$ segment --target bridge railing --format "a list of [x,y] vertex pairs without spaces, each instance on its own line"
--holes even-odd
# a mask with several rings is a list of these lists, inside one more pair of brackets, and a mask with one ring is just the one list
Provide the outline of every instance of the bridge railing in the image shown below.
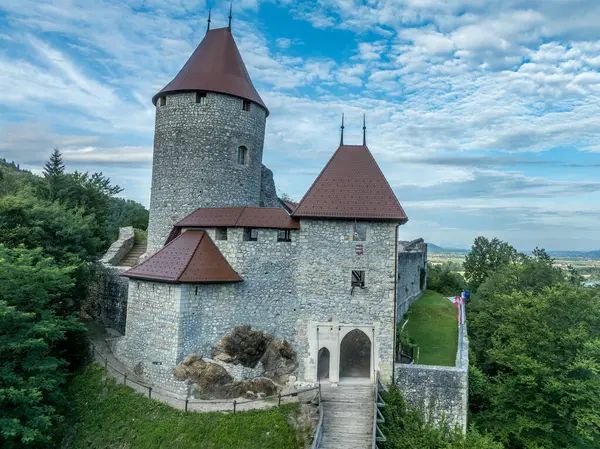
[[382,398],[381,393],[384,389],[383,385],[380,380],[379,371],[375,371],[374,401],[373,423],[372,442],[372,449],[378,449],[378,442],[385,442],[386,438],[378,425],[386,421],[381,413],[380,408],[384,407],[385,403]]
[[318,411],[319,415],[318,422],[317,426],[313,434],[313,440],[311,445],[309,449],[319,449],[323,436],[323,427],[324,415],[322,398],[321,391],[321,383],[318,386]]

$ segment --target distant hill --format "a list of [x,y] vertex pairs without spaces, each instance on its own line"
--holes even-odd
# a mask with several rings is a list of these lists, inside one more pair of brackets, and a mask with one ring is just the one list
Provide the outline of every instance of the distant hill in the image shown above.
[[600,259],[600,250],[595,250],[593,251],[548,251],[548,255],[555,257],[581,258]]
[[443,248],[439,246],[432,243],[427,243],[427,247],[428,253],[433,254],[445,254],[454,253],[465,254],[469,252],[470,251],[466,249],[450,248]]

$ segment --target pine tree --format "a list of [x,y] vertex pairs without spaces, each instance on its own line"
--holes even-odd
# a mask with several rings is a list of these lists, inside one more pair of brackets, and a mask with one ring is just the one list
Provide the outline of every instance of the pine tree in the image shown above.
[[62,155],[60,151],[56,148],[54,148],[53,152],[45,166],[43,173],[46,179],[51,178],[55,179],[63,175],[64,173],[65,166],[62,159]]
[[44,168],[43,174],[46,181],[46,197],[53,202],[57,197],[57,193],[59,189],[60,183],[65,173],[65,166],[62,159],[62,155],[59,150],[55,148]]

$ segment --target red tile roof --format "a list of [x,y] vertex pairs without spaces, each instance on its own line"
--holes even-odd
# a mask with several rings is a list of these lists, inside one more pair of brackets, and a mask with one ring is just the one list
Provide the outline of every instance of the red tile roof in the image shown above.
[[339,147],[291,215],[295,217],[307,217],[361,219],[393,220],[405,223],[408,219],[398,200],[368,148],[362,145],[344,145]]
[[281,208],[251,207],[227,207],[225,208],[200,208],[198,209],[174,225],[177,227],[242,227],[265,228],[288,229],[299,229],[300,225],[298,220],[291,217],[285,209]]
[[159,97],[165,93],[193,91],[207,91],[228,94],[252,101],[263,107],[269,113],[259,94],[254,87],[231,32],[226,28],[221,28],[208,31],[204,38],[175,78],[153,97],[152,101],[155,105]]
[[233,282],[243,281],[241,277],[235,272],[207,234],[203,231],[186,231],[172,241],[145,261],[133,268],[122,273],[122,276],[139,279],[175,283],[200,283]]
[[298,204],[298,203],[287,200],[283,200],[283,201],[285,204],[289,209],[289,210],[293,211],[297,208]]

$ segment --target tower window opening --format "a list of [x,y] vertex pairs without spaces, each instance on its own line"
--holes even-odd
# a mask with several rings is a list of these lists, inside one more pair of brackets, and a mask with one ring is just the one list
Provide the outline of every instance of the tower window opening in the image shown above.
[[258,239],[258,229],[254,228],[245,228],[244,231],[244,241],[257,241]]
[[161,96],[160,99],[160,106],[165,106],[166,104],[166,96]]
[[277,240],[279,242],[291,242],[291,230],[287,229],[280,229],[279,231],[278,229]]
[[202,105],[206,105],[207,103],[207,96],[206,92],[197,92],[196,95],[196,103]]
[[224,240],[224,241],[228,240],[228,229],[226,228],[217,228],[216,231],[216,240]]
[[251,103],[251,102],[247,100],[243,100],[243,102],[242,106],[243,110],[248,112],[250,111]]
[[237,159],[237,163],[240,165],[248,165],[248,150],[245,146],[241,146],[238,148]]
[[363,270],[352,270],[351,281],[351,287],[359,287],[361,288],[365,286],[365,271]]

